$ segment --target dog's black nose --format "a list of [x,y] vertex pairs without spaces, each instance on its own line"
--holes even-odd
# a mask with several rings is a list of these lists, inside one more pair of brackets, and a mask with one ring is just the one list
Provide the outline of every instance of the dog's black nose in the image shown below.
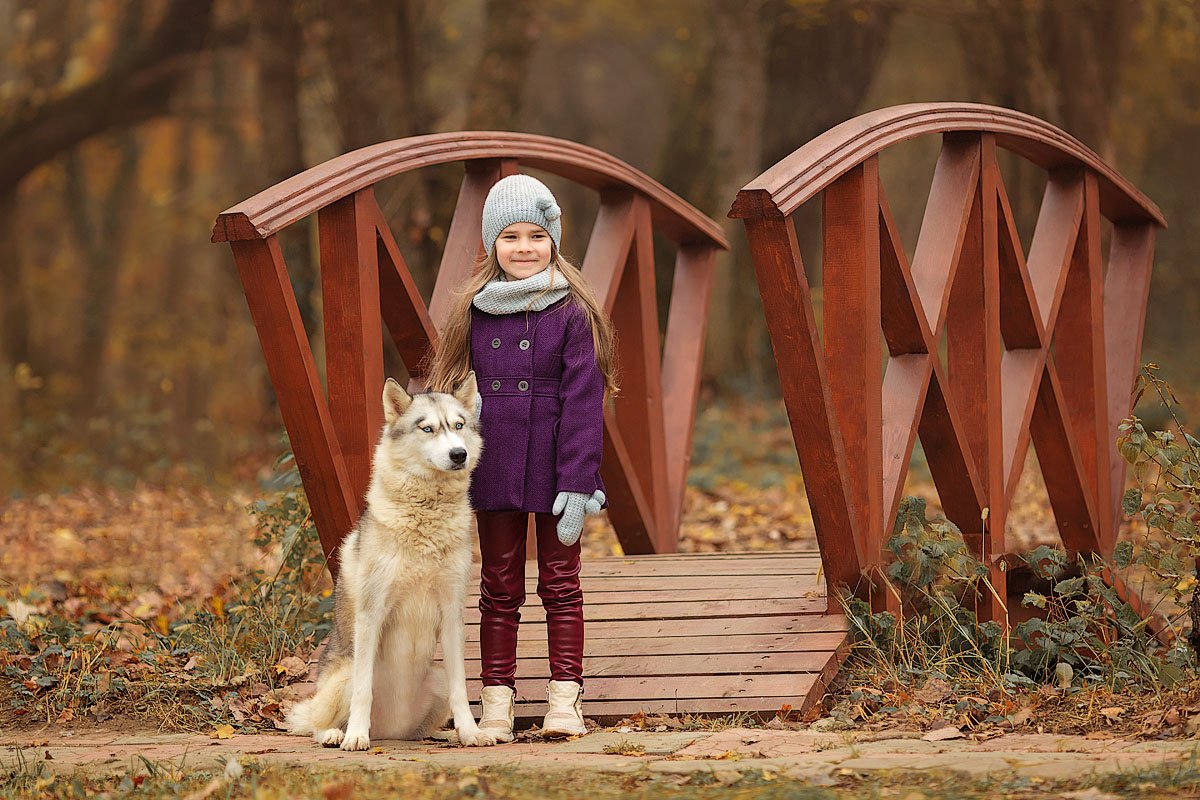
[[449,453],[450,458],[453,463],[460,465],[465,463],[468,454],[466,448],[453,448]]

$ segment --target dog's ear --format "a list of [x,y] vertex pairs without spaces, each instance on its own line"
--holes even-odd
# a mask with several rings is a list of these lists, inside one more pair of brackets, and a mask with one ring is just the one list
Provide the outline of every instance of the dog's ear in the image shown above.
[[453,395],[462,405],[469,409],[474,408],[475,400],[475,396],[478,392],[476,376],[474,371],[470,371],[466,377],[458,387],[454,390]]
[[391,424],[405,412],[412,402],[412,398],[395,379],[388,378],[385,383],[383,394],[383,405],[386,423]]

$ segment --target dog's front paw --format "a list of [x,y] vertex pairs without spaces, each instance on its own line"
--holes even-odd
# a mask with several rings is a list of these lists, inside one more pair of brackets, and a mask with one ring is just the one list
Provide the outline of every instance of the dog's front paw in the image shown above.
[[325,730],[317,731],[314,735],[314,740],[319,744],[326,747],[337,747],[342,743],[344,736],[344,732],[338,728],[330,728]]
[[476,725],[469,728],[462,728],[456,729],[456,737],[459,745],[466,746],[492,746],[498,743],[494,734],[482,731]]
[[347,733],[341,744],[341,749],[347,751],[359,751],[369,749],[371,745],[369,735],[365,733],[353,733],[347,732]]

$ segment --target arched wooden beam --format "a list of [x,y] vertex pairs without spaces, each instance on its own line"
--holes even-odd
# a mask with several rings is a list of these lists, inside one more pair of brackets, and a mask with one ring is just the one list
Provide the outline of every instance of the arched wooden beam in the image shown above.
[[607,153],[573,142],[546,136],[505,132],[456,132],[426,135],[372,145],[340,156],[274,185],[220,214],[213,229],[212,242],[262,239],[352,193],[395,175],[434,165],[482,159],[518,159],[523,167],[543,170],[600,191],[634,188],[649,200],[654,226],[679,245],[708,245],[728,250],[728,243],[718,224],[645,174]]
[[1084,144],[1057,127],[1035,117],[1010,109],[972,103],[924,103],[900,105],[871,112],[846,121],[820,135],[790,154],[740,190],[728,216],[739,218],[789,215],[853,167],[900,142],[928,134],[962,131],[995,133],[996,145],[1014,152],[1048,170],[1069,167],[1084,167],[1097,173],[1102,214],[1115,223],[1151,222],[1164,229],[1167,224],[1158,206]]

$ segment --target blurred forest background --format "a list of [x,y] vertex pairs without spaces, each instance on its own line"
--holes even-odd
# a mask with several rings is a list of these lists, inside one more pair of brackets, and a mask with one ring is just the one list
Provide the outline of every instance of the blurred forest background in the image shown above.
[[[726,225],[734,250],[720,261],[705,367],[706,401],[748,398],[770,408],[778,390],[741,227],[724,217],[738,187],[823,130],[865,111],[906,101],[971,100],[1017,108],[1057,124],[1093,148],[1160,205],[1172,227],[1159,237],[1144,358],[1160,361],[1183,399],[1200,396],[1200,242],[1195,188],[1200,182],[1200,3],[1179,0],[493,0],[0,0],[0,452],[0,498],[97,482],[247,480],[281,448],[279,423],[261,354],[228,248],[207,241],[218,212],[290,175],[343,152],[382,140],[455,129],[506,129],[560,136],[601,148],[635,165]],[[388,183],[378,195],[421,286],[428,293],[461,171],[447,168]],[[885,154],[881,170],[909,248],[914,244],[938,144],[923,140]],[[301,233],[284,242],[291,273],[320,365],[320,293],[313,240]],[[1027,238],[1042,191],[1038,175],[1006,162],[1006,181]],[[579,257],[590,226],[589,200],[565,190],[567,254]],[[811,214],[797,223],[812,279],[819,285],[818,219]],[[790,451],[786,429],[775,440]]]

